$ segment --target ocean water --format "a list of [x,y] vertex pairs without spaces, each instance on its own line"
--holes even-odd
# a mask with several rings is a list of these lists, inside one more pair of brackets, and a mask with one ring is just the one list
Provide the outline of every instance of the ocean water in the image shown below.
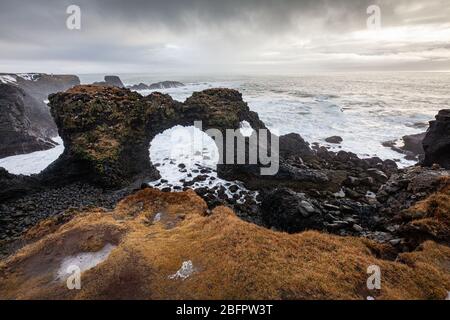
[[[264,77],[197,77],[130,74],[119,75],[126,86],[141,82],[148,83],[166,80],[177,80],[187,84],[184,87],[158,90],[171,95],[176,100],[183,101],[194,92],[216,87],[234,88],[240,91],[251,110],[256,111],[270,129],[280,134],[298,133],[311,143],[317,142],[334,150],[352,151],[362,157],[377,156],[383,159],[395,159],[400,166],[413,165],[414,161],[405,161],[404,156],[382,145],[384,141],[400,139],[403,135],[419,133],[426,130],[428,121],[432,120],[439,110],[450,107],[450,73],[389,73],[373,73],[318,74],[293,77],[276,76]],[[191,150],[202,151],[203,147],[209,152],[214,149],[213,142],[203,139],[205,146],[201,147],[190,145],[196,130],[178,127],[169,130],[156,137],[150,148],[151,157],[154,163],[158,162],[167,163],[164,159],[173,159],[173,140],[185,136],[188,140],[180,143]],[[62,146],[54,149],[0,159],[0,165],[13,173],[31,174],[39,172],[56,159],[63,150]],[[180,173],[177,166],[169,162],[165,168],[161,167],[163,178],[168,176],[173,183],[184,177],[186,173]],[[91,83],[102,79],[104,75],[80,75],[82,83]],[[337,134],[343,138],[342,145],[327,144],[323,139]],[[199,163],[197,159],[186,159],[186,152],[175,162],[184,161],[191,170]],[[210,155],[208,161],[199,164],[208,167],[214,167],[214,155]],[[151,91],[140,91],[144,96]]]
[[[252,111],[256,111],[270,129],[281,134],[293,132],[298,133],[309,142],[317,142],[334,150],[352,151],[362,157],[378,156],[383,159],[394,159],[402,166],[413,165],[414,161],[405,160],[403,155],[382,145],[384,141],[399,140],[402,136],[426,131],[428,124],[441,108],[450,108],[450,73],[439,73],[419,72],[385,73],[359,73],[306,75],[295,77],[247,77],[232,79],[205,81],[189,81],[186,87],[163,90],[175,99],[183,101],[194,92],[213,87],[227,87],[239,90]],[[343,142],[339,145],[327,144],[324,139],[334,135],[342,136]],[[133,83],[146,81],[146,77],[123,76],[124,83],[129,84],[128,79],[133,79]],[[150,94],[147,90],[141,94]]]

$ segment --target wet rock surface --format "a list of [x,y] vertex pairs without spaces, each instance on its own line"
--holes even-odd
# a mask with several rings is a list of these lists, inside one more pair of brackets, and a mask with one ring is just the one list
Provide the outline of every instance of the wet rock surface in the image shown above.
[[196,121],[203,121],[203,131],[212,128],[225,132],[226,129],[239,129],[241,121],[247,121],[255,128],[265,127],[256,114],[250,111],[239,92],[229,89],[211,89],[195,93],[183,103],[177,102],[167,95],[154,93],[146,97],[130,90],[107,86],[79,86],[65,92],[49,96],[51,110],[59,129],[59,133],[65,144],[65,150],[62,156],[40,175],[46,180],[53,181],[63,178],[70,181],[83,179],[91,183],[110,188],[124,187],[136,181],[140,184],[145,181],[151,181],[159,178],[159,173],[149,160],[148,147],[151,140],[159,133],[176,125],[192,125]]
[[436,116],[436,120],[430,122],[430,126],[423,141],[423,146],[425,153],[424,165],[431,166],[434,164],[438,164],[444,168],[450,169],[450,109],[439,110],[439,112]]
[[406,160],[418,161],[422,161],[424,157],[423,140],[426,134],[426,132],[422,133],[409,135],[406,135],[401,138],[401,140],[394,140],[383,142],[382,145],[391,149],[397,152],[405,155]]
[[[193,191],[174,193],[162,192],[152,188],[146,188],[130,195],[118,204],[113,211],[94,209],[73,215],[70,220],[49,228],[49,224],[41,224],[28,234],[30,242],[17,253],[2,261],[0,272],[0,295],[6,299],[181,299],[256,299],[351,299],[364,300],[369,294],[377,299],[445,299],[450,284],[449,269],[450,248],[429,240],[412,252],[392,254],[392,247],[357,237],[341,237],[317,231],[309,231],[292,234],[270,230],[242,221],[227,207],[217,207],[211,211]],[[56,279],[67,266],[67,261],[84,254],[105,256],[92,264],[92,269],[82,274],[82,290],[67,290],[66,281]],[[366,288],[367,268],[371,265],[378,265],[382,271],[382,290],[367,292]]]
[[[419,238],[411,230],[411,219],[403,213],[441,188],[441,180],[449,176],[449,172],[436,166],[432,168],[413,167],[399,170],[395,162],[374,157],[362,159],[352,152],[332,152],[318,145],[311,147],[298,133],[280,136],[279,169],[274,175],[261,175],[261,164],[222,164],[214,168],[197,164],[191,168],[180,160],[167,158],[164,162],[152,164],[148,150],[149,143],[157,134],[176,125],[192,125],[194,121],[202,120],[202,130],[216,129],[223,133],[227,129],[238,130],[242,121],[247,121],[254,130],[267,129],[256,113],[252,112],[236,90],[224,89],[211,89],[195,93],[183,103],[174,100],[169,96],[157,92],[145,97],[129,90],[110,86],[80,86],[50,97],[50,106],[66,148],[63,155],[40,175],[29,177],[15,176],[0,170],[0,183],[6,186],[0,193],[7,228],[0,232],[4,238],[14,237],[41,219],[59,214],[68,208],[93,205],[111,207],[123,195],[109,190],[132,189],[137,187],[148,188],[148,183],[166,193],[185,191],[192,188],[205,202],[209,210],[221,205],[233,208],[236,214],[243,219],[269,228],[294,233],[312,229],[336,234],[365,237],[393,246],[400,252],[414,249],[424,240],[446,241],[446,225],[439,225],[439,234],[434,234],[422,224]],[[176,184],[159,175],[159,169],[168,163],[186,176]],[[444,143],[444,148],[430,149],[425,148],[425,152],[436,151],[439,156],[445,149],[445,136],[437,135]],[[436,121],[446,121],[445,111]],[[274,137],[268,130],[269,146]],[[430,131],[436,132],[442,125]],[[244,138],[247,147],[250,140]]]
[[50,138],[57,135],[57,128],[48,108],[45,101],[49,94],[65,90],[80,83],[77,76],[63,75],[29,74],[6,74],[12,81],[8,83],[0,83],[0,157],[4,157],[53,148],[57,144]]
[[338,136],[331,136],[326,138],[325,137],[325,141],[329,143],[335,144],[339,144],[343,141],[342,137]]
[[93,85],[102,86],[111,86],[120,88],[124,88],[125,87],[121,80],[118,76],[110,75],[108,75],[104,77],[104,81],[100,82],[94,82]]
[[11,243],[19,239],[24,232],[37,224],[41,221],[50,218],[58,219],[62,218],[71,210],[84,210],[88,208],[94,208],[98,207],[108,209],[113,209],[118,201],[127,195],[131,193],[131,190],[111,191],[107,191],[87,184],[76,183],[57,188],[43,188],[40,190],[34,190],[28,193],[24,192],[25,196],[0,202],[0,255],[8,253]]

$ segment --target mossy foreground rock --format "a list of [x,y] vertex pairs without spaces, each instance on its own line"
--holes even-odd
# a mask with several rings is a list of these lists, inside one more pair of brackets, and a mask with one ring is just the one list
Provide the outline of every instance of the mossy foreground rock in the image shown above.
[[[369,295],[379,299],[445,299],[450,283],[450,248],[427,240],[415,251],[399,254],[395,260],[391,259],[391,247],[360,238],[335,236],[311,231],[294,234],[277,232],[242,221],[227,207],[217,207],[209,215],[206,203],[191,190],[177,193],[167,193],[148,188],[126,198],[112,211],[97,209],[74,214],[73,219],[61,225],[57,221],[47,220],[29,231],[26,238],[30,244],[0,263],[0,298],[5,299],[356,299],[365,300]],[[80,290],[68,290],[67,285],[67,260],[84,254],[103,257],[89,267],[82,269]],[[380,290],[367,290],[367,268],[372,265],[379,266],[382,274]]]
[[256,113],[250,111],[239,92],[228,89],[210,89],[194,94],[183,103],[173,100],[170,96],[158,93],[144,97],[127,89],[108,86],[77,86],[63,93],[54,94],[49,97],[51,110],[65,145],[65,153],[42,174],[47,180],[68,179],[78,180],[83,179],[113,188],[126,186],[135,181],[147,181],[159,178],[159,173],[150,162],[148,149],[151,140],[159,133],[176,125],[193,125],[195,121],[202,121],[204,130],[215,128],[223,131],[227,129],[238,129],[241,121],[247,120],[255,129],[264,128]]

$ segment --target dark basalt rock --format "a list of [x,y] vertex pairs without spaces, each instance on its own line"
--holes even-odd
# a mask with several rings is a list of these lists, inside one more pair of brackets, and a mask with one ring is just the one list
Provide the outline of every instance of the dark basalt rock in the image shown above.
[[11,174],[6,170],[0,166],[0,183],[1,187],[0,194],[0,203],[1,203],[8,199],[22,196],[40,189],[41,187],[39,180],[35,176],[31,176],[15,175]]
[[91,85],[102,86],[110,86],[114,87],[123,88],[125,87],[121,80],[118,76],[110,75],[108,75],[104,77],[104,81],[100,82],[95,82]]
[[175,81],[161,81],[163,82],[159,82],[148,85],[144,83],[140,83],[136,85],[128,86],[129,89],[134,90],[154,90],[163,89],[176,88],[185,86],[183,83]]
[[293,232],[298,232],[310,229],[321,229],[324,227],[323,218],[319,209],[314,206],[304,194],[298,193],[286,188],[280,188],[271,192],[263,199],[261,207],[262,209],[262,217],[265,224],[270,227],[275,227],[276,229],[292,233]]
[[57,128],[52,118],[48,107],[45,102],[49,94],[65,90],[80,83],[78,77],[69,75],[25,74],[6,74],[16,81],[5,84],[0,83],[0,157],[8,156],[52,148],[56,145],[50,138],[57,135]]
[[140,84],[129,86],[128,87],[129,89],[134,90],[148,90],[150,89],[149,86],[143,83],[138,83]]
[[158,172],[151,164],[148,153],[148,147],[152,137],[151,128],[149,124],[152,113],[155,109],[151,103],[146,103],[141,95],[128,90],[110,86],[78,86],[64,93],[54,94],[49,97],[52,114],[59,128],[59,133],[65,144],[65,150],[58,160],[48,167],[42,174],[45,180],[55,182],[62,177],[67,181],[84,180],[107,187],[118,188],[145,177],[149,180],[159,178]]
[[51,111],[59,128],[59,132],[65,144],[65,150],[59,159],[42,173],[45,180],[54,183],[63,178],[67,181],[85,180],[109,188],[118,188],[126,186],[133,182],[156,180],[160,175],[149,159],[148,148],[151,140],[159,133],[176,125],[193,125],[195,121],[203,121],[203,130],[214,128],[223,132],[227,129],[238,129],[241,121],[247,121],[255,128],[265,127],[256,114],[250,111],[239,92],[228,89],[212,89],[195,93],[183,103],[173,100],[170,96],[159,93],[154,93],[146,97],[126,89],[109,86],[78,86],[65,92],[50,96]]
[[338,136],[330,136],[332,137],[325,138],[325,141],[329,143],[335,144],[339,144],[343,141],[342,137]]
[[308,143],[297,133],[291,133],[289,134],[283,135],[279,137],[279,152],[280,156],[284,158],[295,157],[301,157],[302,159],[314,157],[314,154]]
[[410,135],[406,135],[402,137],[403,142],[403,146],[397,145],[397,140],[386,141],[382,143],[382,145],[391,149],[397,152],[405,155],[405,159],[410,160],[423,160],[424,154],[423,145],[423,140],[426,134],[426,132],[417,134]]
[[442,168],[450,169],[450,109],[443,109],[445,110],[440,110],[435,120],[430,122],[430,126],[423,141],[423,146],[425,153],[425,158],[423,162],[424,166],[431,166],[434,164],[439,164]]
[[422,155],[424,154],[423,143],[423,139],[425,138],[426,132],[410,135],[406,135],[402,137],[404,144],[403,149],[407,151],[411,152],[415,155]]
[[[80,85],[80,80],[77,76],[73,75],[63,75],[33,74],[32,80],[27,80],[21,77],[17,77],[18,86],[25,90],[29,94],[39,101],[42,102],[47,99],[49,94],[60,92],[64,91],[76,85]],[[51,121],[52,120],[50,116],[48,108],[44,102],[43,104]],[[53,124],[56,134],[56,127],[54,123]]]
[[182,83],[177,81],[164,81],[160,82],[154,83],[148,86],[148,89],[152,90],[161,89],[176,88],[186,86]]
[[49,149],[57,145],[46,134],[53,121],[46,119],[48,111],[42,110],[40,103],[22,89],[17,86],[8,84],[0,84],[0,158],[20,154]]
[[108,85],[117,86],[115,87],[123,88],[125,87],[121,80],[118,76],[108,75],[104,77],[105,81]]

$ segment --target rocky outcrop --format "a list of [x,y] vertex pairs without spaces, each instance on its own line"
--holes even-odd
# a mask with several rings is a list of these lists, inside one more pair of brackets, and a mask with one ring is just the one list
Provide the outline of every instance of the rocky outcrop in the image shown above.
[[149,89],[151,90],[164,89],[174,88],[183,87],[184,85],[183,83],[176,81],[164,81],[155,83],[149,85]]
[[129,86],[127,87],[131,90],[149,90],[149,86],[148,85],[143,83],[138,83],[140,84],[131,85],[133,86]]
[[152,115],[157,110],[156,106],[146,101],[137,93],[111,86],[79,86],[62,93],[52,95],[49,97],[52,114],[59,129],[59,133],[65,144],[65,150],[59,159],[43,172],[44,179],[52,181],[63,177],[66,181],[85,180],[108,187],[123,187],[140,177],[151,180],[159,177],[158,172],[153,168],[149,158],[148,149],[152,136],[150,122]]
[[324,226],[322,213],[312,200],[308,198],[305,194],[295,192],[286,188],[280,188],[269,193],[262,201],[262,215],[264,223],[269,227],[273,227],[280,230],[292,233],[308,230],[321,230]]
[[64,176],[66,180],[83,179],[108,187],[113,188],[127,186],[134,180],[149,181],[159,178],[159,172],[153,167],[149,158],[148,149],[151,140],[159,133],[176,125],[193,125],[195,121],[202,121],[203,130],[214,128],[223,132],[227,129],[239,129],[240,122],[246,120],[256,128],[264,126],[255,113],[250,111],[246,103],[242,101],[242,96],[236,90],[222,89],[211,89],[193,94],[184,104],[173,100],[170,96],[157,93],[144,97],[127,89],[108,86],[79,86],[62,93],[49,96],[51,110],[59,129],[59,133],[65,144],[65,150],[62,156],[42,174],[48,180],[56,180]]
[[339,144],[343,141],[342,137],[338,136],[331,136],[326,138],[325,137],[325,141],[329,143],[335,144]]
[[[214,129],[219,130],[224,138],[223,145],[219,145],[221,155],[226,154],[227,130],[235,130],[238,137],[241,122],[247,121],[254,130],[266,129],[256,113],[251,111],[238,91],[227,89],[210,89],[195,93],[183,103],[173,100],[170,96],[158,93],[144,97],[127,89],[104,86],[80,86],[66,92],[51,96],[50,105],[66,149],[60,159],[43,173],[47,177],[66,175],[68,180],[84,178],[107,187],[125,186],[140,176],[150,180],[158,178],[158,171],[152,166],[148,154],[148,145],[155,135],[175,125],[193,125],[195,121],[202,121],[202,130]],[[338,192],[349,175],[368,180],[357,187],[362,190],[358,197],[364,197],[368,189],[375,191],[382,181],[366,170],[373,169],[383,170],[381,175],[387,178],[392,170],[396,170],[395,163],[375,158],[362,160],[353,154],[342,151],[336,154],[322,149],[313,151],[299,135],[293,134],[281,137],[280,156],[273,154],[273,159],[279,162],[279,169],[274,175],[261,175],[262,164],[237,164],[235,151],[235,161],[231,164],[222,159],[217,168],[219,176],[228,180],[242,180],[250,190],[286,186],[298,191],[319,190]],[[246,162],[250,148],[249,138],[240,137],[245,140]],[[274,136],[267,129],[269,147]]]
[[[24,238],[29,244],[6,260],[0,261],[0,296],[5,299],[350,299],[366,300],[368,295],[378,300],[391,299],[444,299],[450,286],[450,248],[428,240],[413,252],[405,252],[391,258],[392,247],[360,238],[335,236],[311,231],[294,234],[277,232],[242,221],[229,208],[219,207],[208,213],[206,204],[194,192],[166,193],[148,188],[123,199],[112,212],[97,208],[73,213],[66,219],[48,219],[30,230]],[[82,265],[82,290],[67,290],[67,276],[64,263],[66,257],[102,257],[87,268]],[[380,291],[366,289],[367,269],[370,265],[378,265],[384,274]]]
[[405,159],[408,160],[419,161],[423,160],[424,156],[423,144],[423,140],[427,132],[422,133],[403,136],[401,140],[392,140],[383,142],[382,145],[386,147],[391,148],[392,150],[405,155]]
[[403,143],[404,141],[404,147],[403,145],[402,149],[408,152],[410,152],[415,156],[422,156],[424,155],[423,142],[424,137],[425,139],[426,132],[417,134],[410,135],[406,135],[402,137]]
[[185,86],[183,83],[175,81],[161,81],[163,82],[159,82],[148,85],[146,84],[141,82],[141,83],[130,86],[128,86],[129,89],[134,90],[154,90],[165,89],[176,88]]
[[114,87],[123,88],[125,87],[121,80],[118,76],[111,75],[107,75],[104,77],[104,81],[99,82],[95,82],[91,85],[102,86],[110,86]]
[[[74,75],[32,74],[18,74],[16,77],[18,86],[25,90],[29,94],[39,101],[45,101],[48,99],[48,95],[53,93],[60,92],[64,91],[76,85],[80,85],[80,81],[78,77]],[[46,110],[49,116],[48,108],[45,103]]]
[[450,169],[450,109],[439,110],[439,112],[436,116],[436,120],[430,122],[430,126],[423,141],[423,146],[425,153],[425,158],[423,162],[424,166],[431,166],[434,164],[438,164],[445,168]]
[[128,89],[135,90],[153,90],[166,89],[184,87],[184,83],[183,83],[176,81],[161,81],[163,82],[159,82],[153,83],[149,85],[146,84],[141,82],[141,83],[130,86],[128,86]]
[[[0,199],[0,204],[7,200],[11,198],[15,198],[23,196],[31,192],[33,192],[41,188],[39,180],[34,177],[25,176],[21,175],[15,175],[8,172],[4,168],[0,167],[0,182],[1,186]],[[3,209],[1,212],[4,213]]]
[[108,75],[104,77],[106,84],[109,85],[121,88],[123,88],[125,87],[121,80],[118,76],[117,76]]
[[296,157],[300,157],[303,159],[309,159],[314,156],[314,152],[310,147],[309,143],[304,140],[299,134],[295,133],[291,133],[289,134],[283,135],[279,137],[279,153],[281,157],[285,158]]
[[0,147],[0,157],[2,157],[52,148],[55,144],[50,138],[57,135],[57,128],[52,118],[48,107],[45,102],[49,94],[65,90],[80,83],[78,77],[67,75],[27,74],[0,74],[0,120],[1,124]]
[[42,102],[38,101],[16,85],[4,84],[0,84],[0,158],[18,154],[27,153],[51,148],[56,145],[49,137],[49,133],[55,132],[50,128],[52,127],[47,118],[47,114],[42,107]]

